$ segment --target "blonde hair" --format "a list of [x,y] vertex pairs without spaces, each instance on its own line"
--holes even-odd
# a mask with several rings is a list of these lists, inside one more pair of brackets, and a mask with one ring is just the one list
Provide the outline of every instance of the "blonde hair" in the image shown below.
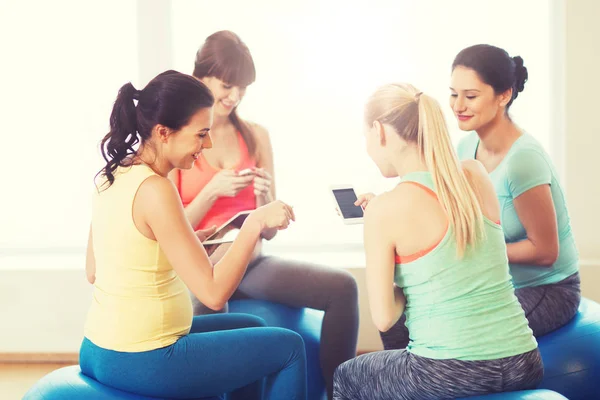
[[393,127],[403,140],[409,143],[416,143],[421,156],[432,175],[436,191],[440,202],[447,215],[456,239],[458,256],[462,256],[469,245],[475,244],[483,235],[483,214],[477,195],[469,183],[451,143],[444,117],[438,102],[409,84],[400,83],[381,86],[368,100],[365,111],[365,119],[369,127],[376,121]]

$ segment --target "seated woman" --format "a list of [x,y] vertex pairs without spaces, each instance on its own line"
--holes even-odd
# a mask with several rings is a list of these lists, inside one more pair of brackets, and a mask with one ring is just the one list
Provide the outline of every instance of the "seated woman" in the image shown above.
[[397,322],[404,312],[411,336],[407,349],[376,352],[360,356],[343,364],[335,372],[334,399],[443,399],[535,388],[543,378],[543,366],[537,345],[511,283],[502,228],[498,223],[500,210],[493,186],[483,166],[478,161],[468,161],[461,165],[452,147],[441,109],[435,100],[407,84],[389,84],[377,90],[366,104],[367,152],[385,177],[401,177],[401,182],[393,190],[371,199],[366,209],[364,230],[367,287],[373,321],[380,331],[386,331]]
[[[110,131],[102,141],[102,153],[106,161],[93,202],[92,220],[88,244],[86,267],[88,280],[94,285],[94,297],[88,314],[80,356],[81,372],[108,386],[146,396],[165,398],[193,399],[233,392],[232,398],[261,399],[263,377],[265,382],[264,392],[267,399],[306,399],[305,351],[302,338],[290,330],[266,327],[262,319],[243,315],[219,315],[194,318],[188,288],[205,304],[214,309],[222,308],[243,277],[255,246],[262,232],[286,228],[294,216],[292,208],[279,200],[254,210],[245,221],[236,240],[220,262],[213,267],[200,241],[212,230],[193,232],[186,217],[178,195],[167,175],[173,168],[189,169],[204,149],[211,147],[210,131],[214,99],[209,89],[193,77],[173,71],[168,71],[157,76],[140,92],[129,83],[120,88],[110,119]],[[242,397],[235,394],[238,388],[244,393]]]
[[[197,230],[215,225],[219,226],[240,211],[253,209],[272,202],[276,198],[273,156],[269,135],[265,127],[252,123],[247,123],[238,116],[237,109],[248,87],[255,79],[255,67],[249,50],[236,34],[228,31],[220,31],[209,36],[197,53],[193,76],[205,83],[215,96],[214,119],[211,131],[212,148],[201,153],[190,170],[174,171],[171,176],[181,196],[188,219]],[[332,394],[334,369],[341,363],[356,356],[358,329],[358,296],[356,282],[350,273],[344,270],[304,262],[261,255],[261,241],[259,241],[244,276],[234,297],[260,299],[295,307],[307,307],[324,311],[320,349],[322,371],[330,399]],[[218,247],[210,257],[217,262],[229,247],[225,244]],[[204,314],[211,311],[198,302],[195,306],[195,314]],[[262,237],[269,240],[275,236],[276,229],[263,231]],[[251,169],[252,173],[246,176],[239,171]]]
[[[559,328],[569,322],[576,313],[581,299],[578,252],[572,231],[564,193],[551,159],[537,140],[514,124],[508,113],[510,106],[524,88],[528,73],[521,57],[510,57],[505,50],[489,45],[475,45],[461,51],[455,58],[452,68],[450,105],[457,119],[459,128],[470,133],[458,144],[458,157],[463,160],[475,159],[481,162],[489,174],[499,200],[501,209],[500,219],[503,227],[512,279],[519,300],[535,336],[539,337]],[[408,331],[402,320],[387,332],[381,332],[385,349],[405,348],[409,340]]]
[[458,147],[458,154],[461,159],[477,159],[484,165],[494,185],[502,210],[501,216],[511,273],[518,297],[536,338],[559,328],[571,320],[576,313],[581,299],[578,252],[572,231],[564,193],[551,159],[538,141],[515,124],[508,114],[509,107],[524,88],[528,73],[521,57],[510,57],[505,50],[490,45],[477,45],[462,50],[453,61],[450,104],[457,118],[460,130],[472,132],[461,141]]

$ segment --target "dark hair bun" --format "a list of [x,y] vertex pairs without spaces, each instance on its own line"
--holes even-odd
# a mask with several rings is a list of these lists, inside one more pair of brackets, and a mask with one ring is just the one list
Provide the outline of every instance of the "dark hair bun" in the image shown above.
[[518,94],[524,90],[525,83],[528,79],[528,73],[527,69],[524,65],[523,59],[519,55],[512,58],[515,64],[515,86],[516,92],[514,97],[516,98]]

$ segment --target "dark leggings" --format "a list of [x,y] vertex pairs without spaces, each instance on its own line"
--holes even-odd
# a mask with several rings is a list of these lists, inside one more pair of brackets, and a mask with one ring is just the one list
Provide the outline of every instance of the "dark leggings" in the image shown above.
[[427,400],[450,399],[510,391],[533,389],[540,383],[543,377],[543,366],[538,349],[536,349],[526,353],[494,360],[474,361],[466,361],[451,359],[440,360],[421,357],[403,350],[381,351],[360,356],[341,365],[335,372],[334,400]]
[[[567,324],[576,314],[581,298],[579,272],[557,283],[539,286],[516,289],[515,293],[524,311],[534,335],[538,337],[553,331]],[[409,333],[405,323],[404,315],[388,332],[380,332],[381,339],[386,350],[405,349],[409,342]]]
[[266,327],[264,320],[254,316],[242,314],[195,316],[189,334],[182,337],[170,346],[144,352],[121,352],[100,348],[85,337],[80,350],[80,365],[83,373],[106,385],[120,390],[151,397],[174,399],[194,399],[232,392],[230,399],[243,400],[275,399],[280,400],[306,400],[306,368],[304,342],[297,333],[282,328]]
[[[264,300],[299,308],[306,307],[324,311],[321,335],[320,352],[321,366],[329,398],[332,399],[333,385],[333,374],[338,365],[356,356],[359,317],[357,285],[352,275],[345,270],[321,266],[310,263],[290,260],[267,256],[262,256],[253,261],[248,267],[246,274],[232,299],[247,298]],[[213,312],[194,299],[194,311],[196,315]]]

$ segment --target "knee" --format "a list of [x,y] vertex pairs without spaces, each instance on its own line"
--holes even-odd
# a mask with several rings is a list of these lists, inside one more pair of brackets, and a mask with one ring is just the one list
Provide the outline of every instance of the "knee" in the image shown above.
[[245,315],[246,320],[244,324],[248,327],[266,327],[268,326],[266,322],[263,318],[257,316],[251,315]]
[[337,366],[334,372],[334,381],[342,381],[347,374],[348,366],[352,361],[353,360],[349,360],[344,362]]
[[335,282],[332,289],[331,294],[332,298],[338,300],[347,304],[358,304],[358,288],[357,283],[354,277],[347,271],[343,270],[340,270],[334,280]]
[[350,373],[354,359],[351,359],[341,364],[335,369],[334,374],[334,392],[339,393],[345,391],[342,389],[348,389],[352,384],[353,380]]
[[287,329],[282,329],[284,332],[285,337],[286,335],[286,339],[294,349],[300,349],[304,350],[305,346],[304,341],[300,334],[294,331]]
[[282,328],[272,328],[278,330],[281,341],[283,342],[291,355],[290,359],[295,360],[299,359],[306,360],[306,355],[305,346],[303,338],[296,332],[288,329]]

